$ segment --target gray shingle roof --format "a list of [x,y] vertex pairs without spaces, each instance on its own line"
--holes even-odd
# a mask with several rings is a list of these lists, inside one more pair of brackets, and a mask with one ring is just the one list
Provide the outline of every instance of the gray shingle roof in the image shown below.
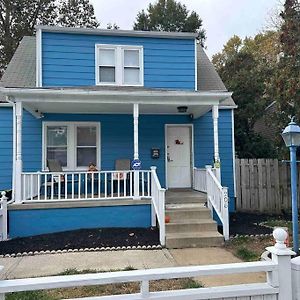
[[[25,36],[21,41],[0,82],[0,86],[9,87],[36,87],[36,48],[35,37]],[[201,46],[198,44],[197,51],[198,65],[197,72],[197,83],[199,91],[228,91],[217,72]],[[230,97],[222,103],[222,106],[235,106],[234,100]]]
[[35,37],[25,36],[21,41],[6,70],[2,77],[0,82],[0,86],[9,87],[32,87],[36,86],[36,76],[35,72],[36,66],[36,48]]

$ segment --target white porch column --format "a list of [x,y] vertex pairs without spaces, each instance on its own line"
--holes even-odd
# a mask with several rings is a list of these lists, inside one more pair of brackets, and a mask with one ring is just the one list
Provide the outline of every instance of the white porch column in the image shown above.
[[14,193],[15,197],[15,202],[21,202],[22,200],[22,125],[23,107],[21,102],[16,102],[15,105],[15,132],[16,132],[15,136],[15,140],[14,144],[16,148],[15,151],[16,154],[15,161],[14,175],[15,183],[14,187],[15,189]]
[[[135,103],[133,106],[133,110],[134,128],[134,160],[138,160],[139,158],[139,152],[138,133],[139,135],[138,127],[139,109],[139,104]],[[136,169],[134,172],[134,197],[135,199],[139,198],[139,173]]]
[[216,175],[220,182],[221,182],[220,160],[219,149],[219,144],[218,127],[219,109],[217,105],[214,105],[212,109],[213,126],[214,140],[214,166],[216,169]]

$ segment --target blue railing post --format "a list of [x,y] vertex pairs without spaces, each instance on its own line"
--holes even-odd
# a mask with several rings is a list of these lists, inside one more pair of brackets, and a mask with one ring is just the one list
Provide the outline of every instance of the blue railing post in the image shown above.
[[298,231],[298,208],[297,201],[298,203],[297,190],[297,170],[296,153],[297,147],[291,145],[290,150],[290,156],[291,160],[290,164],[291,168],[291,184],[292,204],[292,211],[293,231],[293,249],[298,255],[299,249],[299,243],[298,238],[299,240]]

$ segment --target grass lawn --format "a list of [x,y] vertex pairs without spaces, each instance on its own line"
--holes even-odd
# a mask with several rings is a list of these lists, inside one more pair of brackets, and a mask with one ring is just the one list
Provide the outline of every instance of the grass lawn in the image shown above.
[[[66,299],[82,297],[86,297],[99,296],[123,294],[137,293],[141,290],[138,282],[133,282],[131,283],[107,284],[105,285],[89,286],[69,288],[55,289],[39,291],[25,292],[19,292],[8,294],[6,297],[7,300],[51,300]],[[150,291],[160,291],[182,289],[199,288],[203,287],[203,285],[191,278],[162,280],[150,282]],[[78,271],[74,269],[71,269],[56,275],[67,275],[80,274],[93,273],[98,272],[95,270],[90,270]],[[133,270],[130,266],[122,271]],[[111,270],[114,271],[121,271],[119,270]]]
[[274,244],[274,238],[272,237],[240,237],[232,240],[227,243],[226,242],[225,248],[231,252],[236,256],[242,260],[245,261],[255,261],[260,260],[260,255],[264,252],[266,247],[275,245]]

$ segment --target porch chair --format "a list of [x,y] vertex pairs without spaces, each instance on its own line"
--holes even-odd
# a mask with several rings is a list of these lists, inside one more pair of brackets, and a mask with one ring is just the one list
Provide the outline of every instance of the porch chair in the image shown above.
[[[48,159],[47,161],[47,165],[49,172],[55,172],[62,173],[63,171],[62,167],[59,161],[54,159]],[[59,180],[60,180],[62,184],[65,180],[65,179],[64,175],[60,175],[60,178],[59,176],[55,176],[53,177],[54,183],[54,191],[57,195],[58,191],[58,184]],[[51,191],[51,183],[52,185],[51,179],[46,183],[47,191],[49,187],[50,189]],[[62,189],[64,189],[64,185],[62,185]],[[47,193],[48,195],[48,190]]]

